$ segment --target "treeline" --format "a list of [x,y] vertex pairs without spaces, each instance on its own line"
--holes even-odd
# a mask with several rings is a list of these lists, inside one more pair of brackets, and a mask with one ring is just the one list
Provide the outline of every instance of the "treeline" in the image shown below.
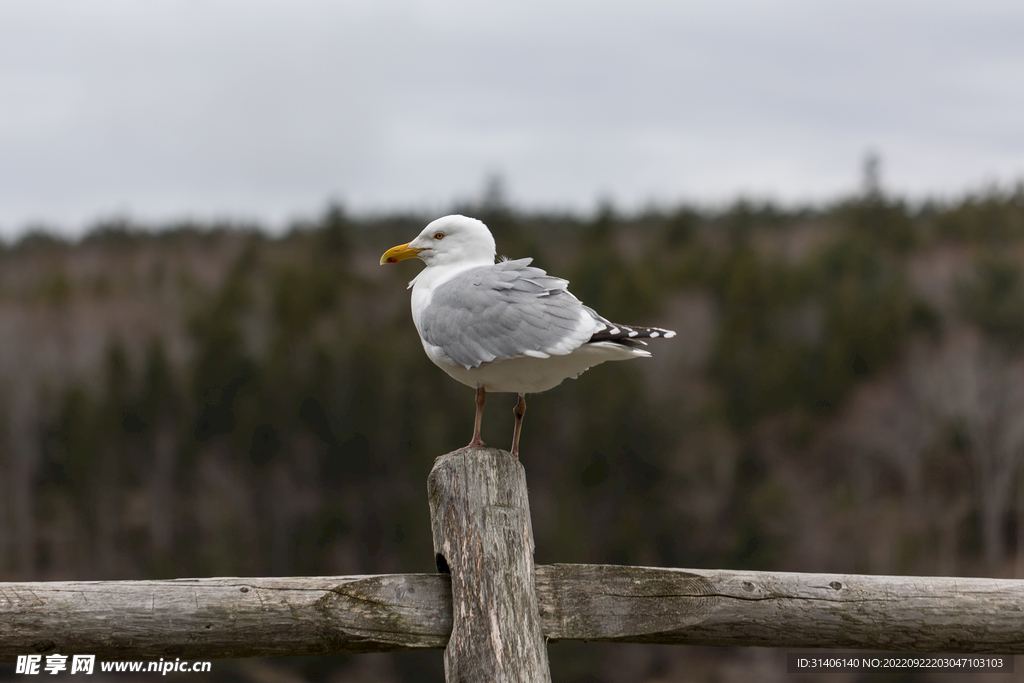
[[[573,293],[612,320],[676,328],[679,337],[654,344],[654,359],[602,366],[531,400],[521,447],[531,489],[538,561],[887,573],[1024,575],[1024,189],[973,196],[953,203],[912,206],[875,192],[825,208],[791,209],[742,201],[718,212],[690,207],[625,216],[606,206],[593,217],[524,214],[495,202],[461,208],[489,223],[502,255],[535,257],[535,264],[570,280]],[[126,222],[101,225],[76,243],[34,233],[0,249],[0,578],[7,580],[376,573],[433,570],[424,482],[434,458],[468,442],[473,414],[472,394],[427,361],[410,319],[407,283],[417,266],[378,267],[379,253],[414,236],[433,216],[354,217],[334,206],[275,238],[253,226],[168,225],[157,231]],[[508,448],[513,397],[494,397],[485,412],[484,441]],[[584,674],[586,657],[554,658],[566,681]]]

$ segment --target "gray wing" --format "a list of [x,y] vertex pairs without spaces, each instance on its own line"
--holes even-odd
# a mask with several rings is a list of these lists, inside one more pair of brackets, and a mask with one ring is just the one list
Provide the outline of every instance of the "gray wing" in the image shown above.
[[528,266],[533,259],[526,258],[467,270],[435,289],[421,320],[421,334],[425,342],[442,349],[451,360],[466,368],[476,367],[486,362],[522,356],[544,357],[567,354],[590,339],[595,330],[603,327],[601,318],[567,291],[567,281],[547,275],[542,269]]

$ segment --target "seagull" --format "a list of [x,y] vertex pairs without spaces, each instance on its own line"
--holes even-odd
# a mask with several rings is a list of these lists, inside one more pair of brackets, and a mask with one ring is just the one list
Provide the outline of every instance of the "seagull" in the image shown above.
[[486,392],[518,393],[518,401],[513,411],[515,421],[511,453],[518,458],[526,394],[546,391],[602,362],[648,357],[645,339],[676,336],[673,331],[660,328],[613,324],[568,292],[568,282],[531,265],[532,258],[495,261],[496,243],[485,223],[459,214],[435,219],[411,242],[388,249],[379,260],[382,266],[417,257],[427,265],[409,284],[413,321],[429,359],[456,380],[476,390],[476,409],[473,436],[467,447],[484,446],[480,433]]

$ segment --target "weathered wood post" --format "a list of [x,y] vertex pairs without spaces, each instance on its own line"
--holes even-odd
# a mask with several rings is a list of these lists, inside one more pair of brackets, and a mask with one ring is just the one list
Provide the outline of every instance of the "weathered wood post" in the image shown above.
[[463,683],[550,682],[550,671],[534,585],[534,542],[524,467],[508,452],[490,448],[465,448],[438,458],[427,480],[435,556],[439,570],[451,572],[453,627],[444,656],[446,681]]

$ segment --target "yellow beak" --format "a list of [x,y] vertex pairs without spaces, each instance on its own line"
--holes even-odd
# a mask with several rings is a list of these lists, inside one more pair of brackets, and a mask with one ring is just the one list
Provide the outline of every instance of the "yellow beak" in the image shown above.
[[380,259],[380,265],[396,263],[403,260],[416,257],[422,250],[418,248],[410,248],[408,243],[396,246],[386,251]]

